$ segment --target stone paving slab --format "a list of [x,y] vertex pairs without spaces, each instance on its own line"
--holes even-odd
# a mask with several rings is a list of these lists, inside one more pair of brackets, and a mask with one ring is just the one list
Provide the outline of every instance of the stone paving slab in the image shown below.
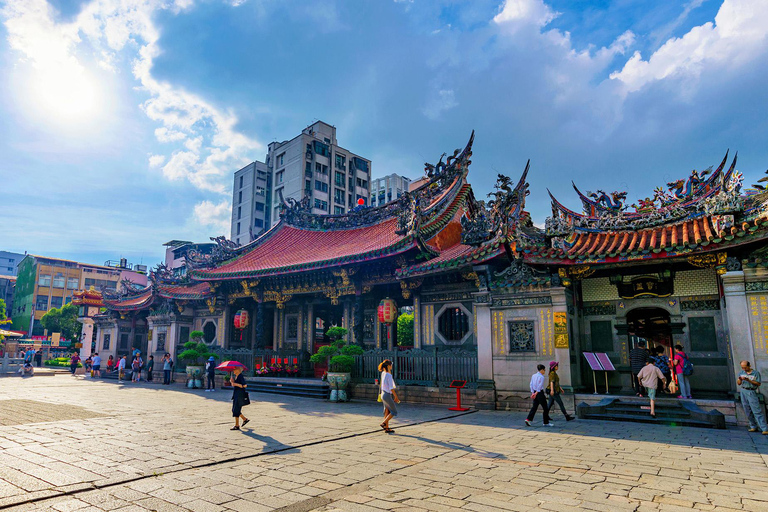
[[[331,404],[321,401],[256,394],[257,402],[245,411],[254,419],[243,432],[230,432],[226,396],[207,393],[95,382],[63,375],[60,387],[34,389],[35,399],[80,406],[107,417],[0,428],[0,510],[118,510],[267,511],[306,512],[406,510],[422,511],[559,510],[666,510],[768,510],[768,438],[738,430],[727,431],[592,421],[559,422],[553,428],[523,426],[521,413],[483,411],[451,419],[397,428],[392,436],[375,430],[381,407],[374,403]],[[437,419],[446,413],[443,409],[403,404],[402,421]],[[75,493],[16,506],[10,504],[68,489]],[[0,387],[0,399],[15,399],[23,390]],[[139,478],[122,484],[120,478]],[[92,490],[94,483],[107,487]]]

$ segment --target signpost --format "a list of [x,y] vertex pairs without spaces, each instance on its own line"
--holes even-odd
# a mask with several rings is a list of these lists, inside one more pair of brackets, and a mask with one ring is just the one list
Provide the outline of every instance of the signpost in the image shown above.
[[469,410],[469,408],[465,408],[461,406],[461,389],[466,386],[466,381],[458,380],[453,380],[449,386],[451,388],[455,388],[457,395],[457,406],[447,409],[453,411],[460,411],[464,412]]
[[600,371],[605,372],[605,380],[606,390],[605,394],[609,393],[607,372],[616,370],[615,367],[606,353],[595,353],[583,352],[584,355],[593,373],[594,394],[597,394],[596,379],[595,372]]

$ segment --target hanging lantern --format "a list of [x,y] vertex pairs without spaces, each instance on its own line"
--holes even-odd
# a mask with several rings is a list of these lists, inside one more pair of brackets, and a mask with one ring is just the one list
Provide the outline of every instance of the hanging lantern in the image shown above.
[[397,306],[394,300],[387,298],[381,301],[378,307],[378,317],[379,321],[386,324],[390,324],[394,322],[397,316]]
[[249,318],[247,310],[238,310],[234,317],[234,327],[237,329],[244,329],[248,326],[249,322]]

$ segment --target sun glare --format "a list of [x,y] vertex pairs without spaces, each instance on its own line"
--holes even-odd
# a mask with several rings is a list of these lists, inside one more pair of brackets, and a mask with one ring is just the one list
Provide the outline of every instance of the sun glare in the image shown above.
[[104,93],[103,85],[98,78],[78,64],[45,69],[37,69],[31,72],[28,78],[28,85],[21,93],[27,102],[31,104],[38,115],[47,123],[70,126],[77,125],[87,125],[96,122],[103,112]]

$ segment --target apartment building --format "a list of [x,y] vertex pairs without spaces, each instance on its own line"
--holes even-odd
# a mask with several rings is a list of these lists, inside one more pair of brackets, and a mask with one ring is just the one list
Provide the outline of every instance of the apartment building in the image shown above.
[[411,182],[412,181],[408,178],[394,173],[383,177],[374,179],[371,186],[371,198],[370,202],[371,206],[380,206],[391,201],[398,199],[404,192],[408,191]]
[[13,329],[37,336],[42,335],[44,330],[39,321],[49,309],[61,307],[71,302],[73,293],[78,290],[88,289],[92,286],[97,290],[103,287],[109,289],[117,289],[122,281],[128,279],[140,285],[147,285],[146,266],[132,266],[123,259],[113,265],[95,265],[68,260],[27,254],[18,265],[18,273],[14,293],[13,310],[6,313],[13,319]]
[[231,230],[230,239],[244,245],[270,227],[270,203],[272,178],[270,169],[265,162],[254,161],[236,172],[234,178],[232,208]]
[[20,262],[24,258],[25,254],[9,252],[7,251],[0,251],[0,275],[9,276],[17,276],[17,267]]

